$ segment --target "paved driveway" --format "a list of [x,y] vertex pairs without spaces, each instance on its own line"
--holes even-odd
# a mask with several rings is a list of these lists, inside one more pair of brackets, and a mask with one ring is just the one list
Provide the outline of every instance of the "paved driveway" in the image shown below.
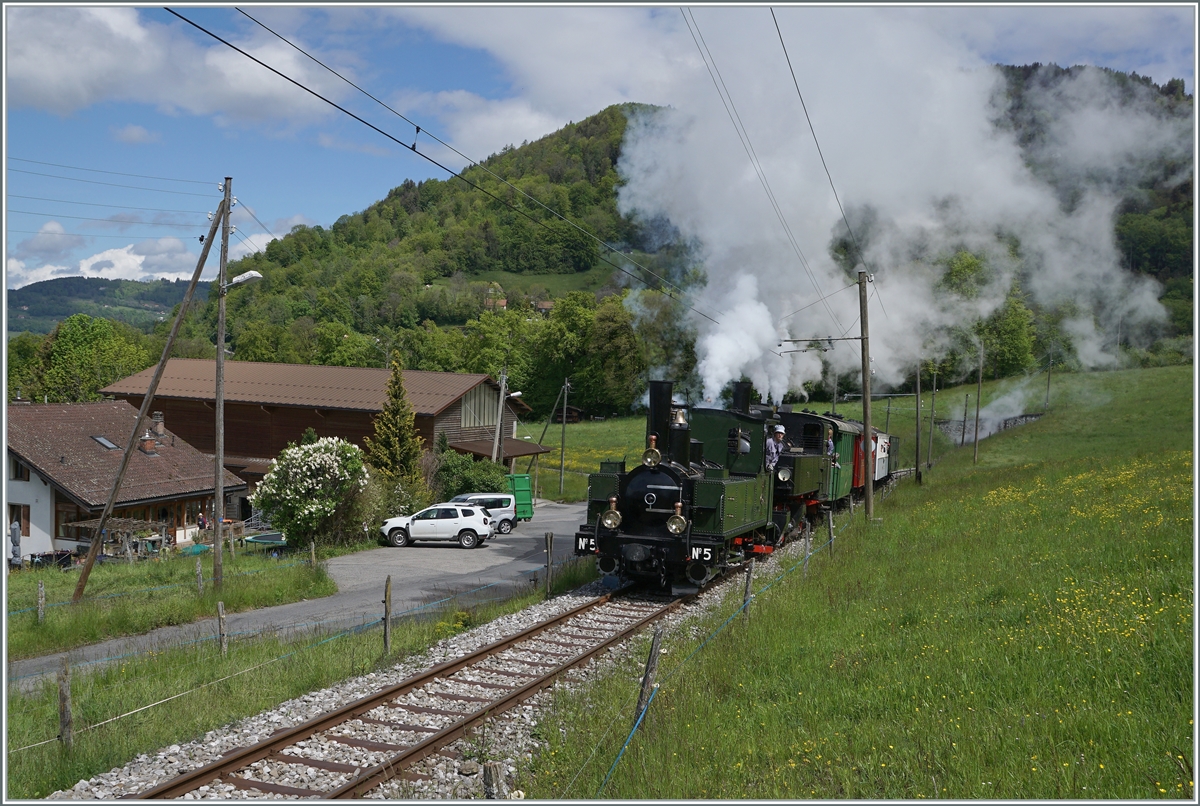
[[[509,535],[498,535],[476,549],[466,550],[450,543],[419,544],[403,548],[383,547],[327,560],[326,568],[338,586],[338,593],[330,597],[227,615],[227,630],[232,635],[272,630],[282,633],[319,629],[344,629],[382,618],[385,578],[392,576],[392,614],[418,610],[425,604],[457,594],[460,601],[467,602],[495,598],[545,572],[545,532],[554,532],[554,560],[556,564],[573,557],[572,536],[584,519],[585,505],[540,502],[531,521],[519,524]],[[117,639],[70,651],[71,665],[109,661],[126,655],[212,637],[216,631],[216,618],[188,625],[161,628],[143,636]],[[25,687],[42,675],[58,671],[62,655],[51,655],[9,663],[9,683]]]

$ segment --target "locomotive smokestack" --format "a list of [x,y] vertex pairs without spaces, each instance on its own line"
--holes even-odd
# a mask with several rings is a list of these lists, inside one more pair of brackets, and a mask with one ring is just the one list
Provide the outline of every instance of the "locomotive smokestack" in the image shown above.
[[649,408],[647,422],[647,440],[651,434],[657,436],[661,446],[660,451],[669,452],[671,406],[673,386],[673,382],[667,381],[649,381]]
[[752,384],[746,381],[739,381],[734,383],[733,390],[732,409],[739,412],[748,414],[750,405],[750,395]]

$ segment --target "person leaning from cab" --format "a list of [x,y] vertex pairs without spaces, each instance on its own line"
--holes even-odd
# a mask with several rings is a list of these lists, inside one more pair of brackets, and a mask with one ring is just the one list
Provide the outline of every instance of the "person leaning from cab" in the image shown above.
[[838,462],[839,455],[835,450],[833,428],[827,429],[826,454],[831,457],[833,467],[841,468]]
[[786,430],[783,425],[775,425],[772,437],[766,442],[765,449],[765,463],[767,471],[773,471],[777,463],[780,456],[786,448],[785,439]]

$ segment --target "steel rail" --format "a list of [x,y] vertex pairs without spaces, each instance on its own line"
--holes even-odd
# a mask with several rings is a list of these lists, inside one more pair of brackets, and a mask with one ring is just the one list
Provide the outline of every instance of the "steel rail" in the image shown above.
[[[614,594],[608,593],[511,636],[492,643],[459,658],[440,664],[412,677],[298,725],[280,730],[263,741],[230,751],[221,758],[127,798],[140,799],[175,799],[216,779],[241,789],[258,783],[233,774],[258,761],[276,755],[284,748],[343,723],[350,721],[440,677],[453,674],[607,603]],[[369,789],[403,773],[399,765],[415,763],[458,738],[472,727],[526,699],[554,682],[558,676],[677,606],[681,599],[662,607],[581,655],[556,653],[570,658],[545,675],[494,701],[460,695],[454,698],[487,703],[484,707],[391,758],[383,764],[364,769],[362,775],[331,793],[309,791],[307,796],[336,797],[356,797],[355,793],[363,791],[364,783],[370,779]],[[283,794],[277,785],[264,782],[261,791],[273,791]],[[304,758],[297,755],[295,763],[304,764]],[[394,750],[394,745],[378,749]],[[288,794],[299,795],[294,789]]]
[[368,791],[396,776],[405,767],[415,763],[436,752],[442,747],[460,738],[472,728],[520,703],[553,684],[560,675],[590,659],[601,651],[625,638],[679,606],[685,599],[680,598],[661,607],[581,655],[563,663],[555,670],[496,700],[480,711],[473,713],[382,763],[365,771],[358,777],[325,796],[331,799],[359,799]]

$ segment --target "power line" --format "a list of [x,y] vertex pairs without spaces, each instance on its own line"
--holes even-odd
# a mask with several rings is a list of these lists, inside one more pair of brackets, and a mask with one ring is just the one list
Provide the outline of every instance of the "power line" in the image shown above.
[[[794,70],[776,17],[772,7],[770,10],[793,81],[817,149],[844,223],[850,235],[860,259],[865,266],[867,262],[865,255],[848,221],[818,141],[813,124],[802,96]],[[886,318],[887,314],[880,296],[880,304]]]
[[185,213],[194,214],[205,215],[207,211],[185,210],[158,208],[132,207],[107,204],[91,203],[70,200],[28,196],[10,193],[6,195],[10,198],[17,198],[31,200],[37,200],[60,203],[100,207],[115,209],[148,211],[159,212]]
[[[93,233],[85,233],[36,231],[23,230],[10,228],[6,232],[47,236],[93,238],[106,238],[160,240],[169,237],[175,237],[161,234],[130,234],[108,235]],[[189,238],[192,236],[184,236]]]
[[[372,95],[351,80],[343,76],[331,67],[321,60],[317,59],[315,56],[303,49],[293,42],[288,40],[288,38],[269,28],[265,25],[252,17],[240,8],[236,8],[237,11],[253,23],[259,26],[264,30],[277,37],[284,43],[298,51],[299,53],[303,54],[313,61],[327,70],[357,90],[378,104],[389,112],[395,115],[409,125],[414,127],[415,132],[414,134],[413,145],[409,145],[401,143],[404,147],[414,152],[414,154],[424,157],[432,163],[453,175],[457,176],[471,186],[478,190],[483,191],[493,198],[509,207],[509,209],[520,212],[532,221],[545,227],[545,223],[543,223],[534,218],[527,215],[522,211],[517,209],[506,201],[493,196],[482,188],[473,184],[474,183],[469,181],[460,174],[458,174],[436,162],[435,162],[425,155],[416,149],[416,137],[418,137],[421,132],[421,126],[414,121],[407,118],[395,109],[392,108],[375,96]],[[531,196],[525,191],[513,184],[496,173],[495,173],[483,163],[473,160],[461,151],[455,148],[444,140],[431,132],[426,130],[425,135],[436,142],[444,147],[442,148],[448,149],[455,152],[455,154],[461,157],[468,162],[469,162],[472,167],[481,169],[486,173],[510,188],[513,191],[528,199],[553,216],[565,223],[570,225],[570,227],[574,228],[581,233],[588,236],[594,241],[611,252],[618,252],[618,249],[615,248],[607,242],[597,235],[577,224],[569,218],[563,215],[552,207],[545,204],[541,201]],[[676,289],[681,294],[685,293],[684,289],[680,288],[675,284],[669,281],[665,278],[658,275],[633,259],[628,256],[630,255],[623,254],[622,257],[630,263],[645,272],[651,277],[653,277],[661,283],[665,285],[670,285],[670,287]],[[600,255],[600,259],[605,261],[609,265],[631,277],[644,284],[649,285],[651,284],[646,282],[646,279],[633,275],[628,271],[626,271],[616,264],[612,263],[612,261],[605,258],[604,255]],[[694,311],[710,321],[717,321],[697,308],[691,306],[687,306],[693,311]],[[287,80],[293,80],[291,82],[302,89],[308,89],[297,82],[290,78]],[[288,78],[271,67],[264,65],[264,67],[268,67],[268,70],[272,70],[284,78]],[[342,109],[330,101],[326,101],[326,103],[330,103],[339,109]],[[225,42],[219,37],[215,37],[218,41]],[[673,295],[667,292],[667,296],[671,296],[674,299]],[[385,137],[391,137],[390,134],[385,134]],[[185,20],[185,22],[191,22],[191,20]],[[179,17],[179,14],[175,14],[176,17]],[[253,60],[253,55],[249,57]],[[312,95],[317,95],[315,91]],[[325,102],[325,97],[321,99]],[[207,35],[209,31],[205,31]],[[263,62],[259,62],[259,64],[263,64]],[[397,138],[390,138],[395,140]],[[181,16],[180,19],[184,19]],[[196,28],[199,28],[198,24]],[[226,44],[230,44],[227,41]],[[228,47],[234,47],[233,45]],[[313,90],[307,90],[311,92]],[[170,11],[168,7],[168,11]],[[203,28],[199,30],[203,30]],[[396,140],[397,144],[398,140]]]
[[857,283],[853,283],[840,289],[807,305],[780,318],[779,322],[805,310],[810,307],[819,303],[848,289],[856,287]]
[[202,184],[206,185],[212,182],[207,181],[173,178],[134,174],[53,163],[14,157],[9,156],[8,159],[23,162],[56,167],[130,177],[151,179],[184,183]]
[[21,173],[78,182],[108,186],[150,191],[175,195],[195,196],[212,199],[214,194],[203,194],[127,185],[104,182],[80,178],[55,175],[13,168],[8,168],[8,172]]
[[835,324],[840,326],[840,322],[826,301],[815,276],[786,219],[758,158],[751,141],[721,74],[692,14],[689,22],[690,9],[686,11],[681,8],[681,12],[715,86],[726,110],[769,201],[779,220],[788,239],[806,272],[821,303]]
[[279,240],[254,214],[249,208],[243,200],[242,205],[243,210],[254,219],[270,237],[275,240]]
[[54,218],[64,218],[102,222],[125,225],[134,225],[161,226],[179,228],[207,228],[207,225],[187,224],[178,224],[135,221],[122,221],[109,218],[98,218],[29,211],[11,209],[7,212],[43,216]]

